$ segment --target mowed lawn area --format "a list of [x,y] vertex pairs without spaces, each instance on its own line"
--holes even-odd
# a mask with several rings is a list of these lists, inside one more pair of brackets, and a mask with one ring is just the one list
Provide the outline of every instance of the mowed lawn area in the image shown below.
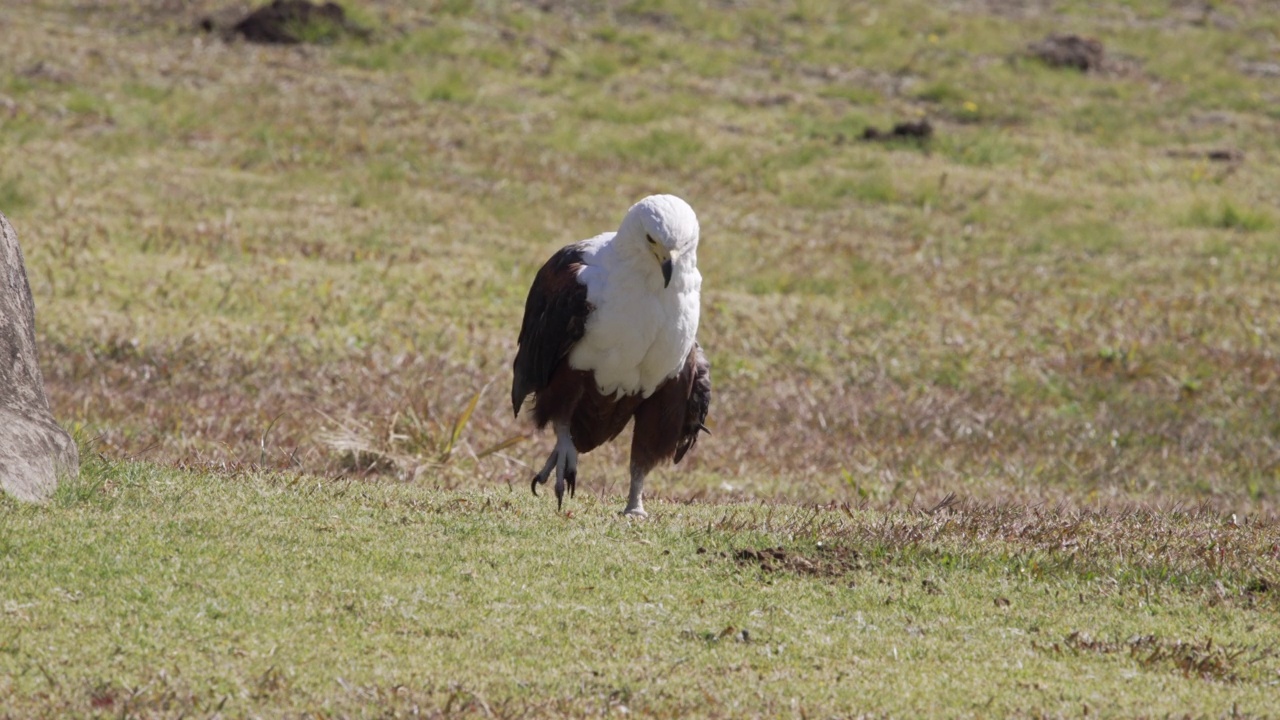
[[[35,299],[43,366],[56,416],[79,437],[85,468],[44,507],[0,499],[0,717],[483,716],[1250,716],[1275,715],[1280,700],[1280,13],[1259,0],[784,2],[343,2],[351,24],[294,27],[305,44],[249,44],[228,29],[249,6],[212,0],[79,2],[0,3],[0,208],[18,230]],[[654,473],[646,523],[617,518],[626,488],[626,442],[583,456],[577,496],[561,512],[527,485],[552,440],[511,415],[507,390],[525,293],[537,267],[560,245],[615,228],[629,205],[655,191],[682,195],[701,218],[702,343],[713,366],[711,431],[679,467]],[[1099,41],[1102,52],[1085,71],[1039,59],[1032,45],[1068,33]],[[863,131],[928,120],[932,136],[865,140]]]

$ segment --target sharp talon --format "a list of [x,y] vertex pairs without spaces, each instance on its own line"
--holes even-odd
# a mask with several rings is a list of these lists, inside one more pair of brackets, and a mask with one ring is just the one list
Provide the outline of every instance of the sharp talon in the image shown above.
[[531,480],[531,490],[534,496],[538,496],[537,487],[539,484],[543,484],[547,482],[550,473],[554,467],[558,456],[557,453],[553,452],[546,463],[540,471],[536,473]]
[[556,488],[557,508],[558,512],[562,510],[563,498],[564,491],[562,487],[558,486]]
[[699,423],[698,430],[707,434],[710,435],[712,434],[710,430],[703,424]]
[[566,474],[566,482],[569,492],[571,498],[575,497],[576,489],[576,472],[571,472]]

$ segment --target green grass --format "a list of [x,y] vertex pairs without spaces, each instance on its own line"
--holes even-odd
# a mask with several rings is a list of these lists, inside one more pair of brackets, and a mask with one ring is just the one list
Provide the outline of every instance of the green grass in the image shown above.
[[1238,208],[1229,201],[1224,201],[1214,207],[1201,201],[1194,204],[1188,214],[1188,222],[1194,226],[1217,229],[1234,230],[1245,232],[1256,232],[1271,229],[1274,225],[1272,218],[1265,211]]
[[15,177],[0,178],[0,207],[6,208],[10,212],[18,212],[29,203],[29,199],[23,191],[20,180]]
[[[129,696],[150,714],[253,714],[407,714],[415,702],[438,711],[586,715],[618,702],[651,714],[1068,714],[1117,707],[1120,714],[1256,712],[1277,666],[1245,647],[1270,633],[1275,553],[1264,541],[1280,506],[1276,188],[1280,186],[1274,83],[1242,68],[1271,58],[1278,22],[1261,4],[1215,3],[1210,13],[1161,0],[1062,2],[1035,14],[1007,4],[777,2],[751,8],[663,1],[528,5],[386,2],[353,9],[368,35],[285,49],[227,42],[194,29],[223,3],[10,4],[0,22],[0,207],[18,228],[35,297],[44,370],[56,416],[93,442],[86,478],[46,509],[1,505],[0,715],[126,714]],[[536,267],[560,245],[614,228],[630,203],[653,191],[685,196],[702,219],[703,343],[715,369],[710,435],[680,467],[655,478],[655,521],[632,527],[612,518],[626,465],[625,443],[586,456],[571,519],[526,496],[528,468],[549,449],[504,402],[523,298]],[[1057,70],[1025,57],[1025,46],[1053,31],[1098,37],[1115,64],[1100,74]],[[731,551],[780,546],[835,571],[765,571],[737,561]],[[936,132],[927,143],[863,143],[863,129],[926,117]],[[570,601],[592,620],[575,624],[557,611],[569,589],[591,586]],[[920,514],[954,492],[962,510]]]
[[1076,714],[1084,708],[1123,715],[1267,713],[1280,660],[1268,638],[1280,631],[1276,622],[1274,524],[1230,524],[1203,514],[1065,514],[1050,523],[1027,509],[966,505],[886,513],[849,506],[821,509],[769,504],[653,504],[654,520],[635,524],[614,516],[620,496],[581,495],[563,516],[519,487],[449,492],[402,485],[275,474],[195,474],[93,459],[47,508],[1,501],[4,634],[0,634],[0,706],[6,715],[322,715],[411,713],[591,716],[625,707],[638,715],[719,717],[850,714]]

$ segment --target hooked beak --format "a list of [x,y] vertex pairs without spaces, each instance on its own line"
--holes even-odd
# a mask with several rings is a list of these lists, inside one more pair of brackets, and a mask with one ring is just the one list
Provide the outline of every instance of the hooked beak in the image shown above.
[[664,288],[668,288],[673,272],[673,258],[669,258],[661,263],[661,268],[664,281]]

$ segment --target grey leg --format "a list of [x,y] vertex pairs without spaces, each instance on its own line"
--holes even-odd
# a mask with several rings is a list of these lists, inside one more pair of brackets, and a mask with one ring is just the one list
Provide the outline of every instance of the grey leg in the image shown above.
[[556,425],[555,429],[557,438],[555,454],[557,455],[555,493],[557,500],[557,509],[562,509],[563,496],[567,485],[570,489],[571,497],[576,486],[577,453],[571,437],[568,425]]
[[565,478],[570,497],[573,498],[576,492],[576,476],[578,465],[578,452],[571,442],[569,443],[568,454],[565,469]]
[[531,482],[531,489],[534,495],[537,496],[537,485],[546,483],[551,473],[555,468],[557,464],[559,455],[557,451],[553,450],[541,470],[534,475]]
[[631,478],[629,495],[626,507],[621,515],[631,517],[644,518],[648,516],[643,507],[642,496],[644,482],[647,471],[632,465],[631,470]]

